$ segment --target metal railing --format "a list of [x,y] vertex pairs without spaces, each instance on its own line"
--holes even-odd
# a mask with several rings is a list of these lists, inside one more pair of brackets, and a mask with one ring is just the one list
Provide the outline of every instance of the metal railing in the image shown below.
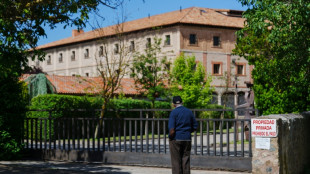
[[[130,110],[140,113],[139,118],[107,118],[101,119],[93,117],[91,118],[53,118],[50,110],[48,118],[26,118],[24,126],[25,127],[24,138],[25,148],[34,149],[48,149],[71,150],[103,151],[122,152],[149,153],[165,154],[169,153],[168,124],[168,118],[142,118],[142,112],[159,111],[171,111],[170,109],[164,110],[145,110]],[[249,140],[251,140],[251,130],[250,119],[207,119],[197,118],[198,126],[198,130],[192,133],[192,155],[222,156],[235,157],[252,157],[251,141],[246,141],[245,135],[249,135]],[[192,110],[195,114],[198,112],[207,110]],[[243,128],[247,125],[247,131]],[[216,111],[222,111],[221,108]]]

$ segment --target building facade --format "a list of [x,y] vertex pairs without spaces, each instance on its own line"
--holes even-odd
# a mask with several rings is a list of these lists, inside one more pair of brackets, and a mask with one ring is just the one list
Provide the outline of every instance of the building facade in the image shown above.
[[[50,75],[55,75],[72,76],[76,75],[92,77],[98,76],[97,65],[97,60],[105,56],[102,52],[106,52],[112,57],[117,57],[125,48],[129,63],[133,55],[137,52],[143,52],[147,45],[154,42],[155,37],[162,40],[161,46],[162,56],[167,56],[171,62],[181,53],[188,55],[194,55],[198,61],[204,65],[207,75],[212,76],[212,84],[215,88],[213,103],[222,104],[227,101],[229,106],[233,106],[244,102],[243,96],[245,91],[248,91],[245,82],[252,82],[251,74],[252,68],[244,58],[232,55],[232,50],[234,49],[236,41],[236,31],[240,30],[243,26],[245,21],[242,17],[242,11],[193,7],[177,11],[162,14],[127,22],[117,25],[111,26],[88,32],[73,30],[71,37],[40,46],[37,48],[45,51],[46,55],[44,62],[33,61],[29,61],[30,66],[38,66]],[[122,34],[121,42],[118,36],[120,33]]]

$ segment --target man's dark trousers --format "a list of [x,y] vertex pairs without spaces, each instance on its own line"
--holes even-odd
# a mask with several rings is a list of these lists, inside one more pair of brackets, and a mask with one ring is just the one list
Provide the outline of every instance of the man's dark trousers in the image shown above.
[[171,140],[169,141],[169,145],[171,157],[172,174],[190,174],[190,161],[191,145],[191,141],[181,141]]

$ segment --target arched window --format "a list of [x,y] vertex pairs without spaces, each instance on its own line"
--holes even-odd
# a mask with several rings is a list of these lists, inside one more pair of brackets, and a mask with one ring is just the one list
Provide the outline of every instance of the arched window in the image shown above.
[[215,92],[213,92],[212,95],[211,104],[218,104],[218,94]]
[[222,96],[221,100],[221,104],[227,106],[225,107],[234,108],[235,104],[234,97],[234,93],[232,92],[226,92],[228,93],[224,93]]

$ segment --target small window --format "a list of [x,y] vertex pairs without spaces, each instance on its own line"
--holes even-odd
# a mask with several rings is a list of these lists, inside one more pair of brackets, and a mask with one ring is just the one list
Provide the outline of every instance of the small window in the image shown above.
[[37,68],[40,64],[40,62],[38,61],[36,61],[36,66]]
[[166,35],[165,38],[165,45],[171,45],[170,39],[170,35]]
[[99,56],[102,57],[103,55],[103,46],[100,46],[99,49]]
[[71,57],[71,61],[75,61],[75,51],[72,51]]
[[213,36],[213,46],[215,47],[219,47],[220,45],[220,37],[218,36]]
[[60,52],[59,56],[58,60],[59,58],[59,63],[62,63],[63,61],[63,54],[61,53]]
[[47,59],[47,65],[51,65],[51,56],[49,55]]
[[73,74],[71,75],[74,77],[77,75]]
[[115,44],[114,47],[114,53],[117,54],[119,53],[119,44]]
[[244,66],[245,65],[237,65],[237,75],[245,75]]
[[221,70],[221,64],[219,63],[214,63],[213,66],[213,75],[221,75],[222,71]]
[[135,51],[135,43],[136,42],[132,41],[130,43],[130,48],[129,48],[131,52]]
[[89,58],[89,49],[85,49],[84,54],[84,58]]
[[151,38],[147,38],[146,48],[149,48],[151,45]]
[[86,77],[89,77],[89,73],[85,73]]
[[196,34],[190,34],[190,38],[189,38],[191,46],[192,45],[198,44],[197,43],[197,41]]

